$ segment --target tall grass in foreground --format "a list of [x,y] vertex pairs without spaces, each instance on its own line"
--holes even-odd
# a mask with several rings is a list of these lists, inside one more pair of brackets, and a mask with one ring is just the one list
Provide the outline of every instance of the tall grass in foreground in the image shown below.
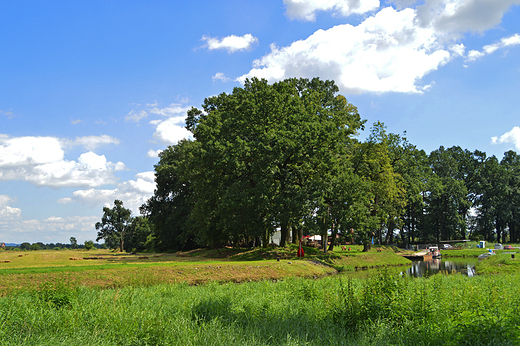
[[503,275],[469,278],[459,275],[412,279],[392,276],[382,273],[365,280],[331,277],[319,280],[301,279],[289,279],[279,282],[264,281],[241,284],[209,284],[202,286],[189,286],[184,284],[160,285],[151,287],[102,290],[81,287],[75,288],[64,285],[46,284],[37,291],[16,294],[0,299],[0,344],[5,345],[350,345],[520,345],[520,316],[518,312],[520,283],[520,275]]

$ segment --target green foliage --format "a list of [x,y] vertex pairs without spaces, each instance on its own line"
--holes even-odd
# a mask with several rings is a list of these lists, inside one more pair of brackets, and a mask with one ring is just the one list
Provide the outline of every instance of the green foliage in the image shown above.
[[95,226],[98,231],[96,241],[104,239],[109,248],[115,248],[119,245],[120,250],[124,251],[124,241],[127,229],[132,222],[131,211],[123,207],[123,202],[115,199],[113,208],[104,207],[101,222],[97,222]]
[[155,249],[160,251],[173,250],[190,250],[200,246],[195,230],[190,223],[192,189],[189,177],[190,170],[189,166],[193,160],[196,143],[184,140],[175,145],[169,147],[160,153],[159,163],[155,165],[155,179],[157,186],[153,196],[140,208],[140,212],[149,220],[151,231],[144,239],[141,237],[138,242],[144,244],[140,246],[148,250]]
[[94,242],[92,240],[88,240],[84,242],[84,248],[88,251],[92,250],[93,248],[94,250]]
[[[328,249],[332,251],[337,237],[363,243],[367,251],[373,238],[376,244],[437,243],[443,240],[471,239],[475,240],[520,241],[520,156],[512,151],[506,152],[502,162],[478,150],[471,152],[456,146],[434,150],[428,155],[411,144],[404,136],[388,133],[384,124],[376,121],[368,139],[362,143],[353,137],[365,126],[356,108],[340,95],[334,82],[315,79],[289,79],[268,85],[267,81],[253,78],[231,92],[206,98],[201,109],[193,108],[188,111],[185,127],[194,134],[194,141],[185,140],[164,150],[155,168],[157,188],[153,196],[140,208],[151,224],[149,232],[136,233],[124,241],[133,243],[128,249],[159,250],[190,250],[200,246],[215,248],[230,245],[234,247],[267,245],[274,231],[279,229],[281,233],[281,247],[285,246],[291,228],[294,233],[293,242],[304,234],[319,234],[325,237],[331,230],[333,240]],[[105,242],[112,248],[123,238],[113,234],[105,237]]]
[[72,249],[76,249],[78,247],[77,240],[75,237],[70,237],[70,241],[71,247]]

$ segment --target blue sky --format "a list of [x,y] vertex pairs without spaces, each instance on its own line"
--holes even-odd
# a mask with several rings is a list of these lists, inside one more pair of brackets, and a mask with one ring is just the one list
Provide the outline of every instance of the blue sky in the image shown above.
[[356,106],[369,127],[376,121],[384,121],[389,131],[401,134],[405,131],[410,142],[426,152],[455,145],[472,151],[477,149],[500,158],[506,150],[520,150],[520,0],[362,0],[326,0],[128,1],[0,1],[0,242],[68,242],[71,236],[82,242],[96,239],[95,223],[102,216],[102,207],[120,198],[138,216],[138,207],[154,193],[153,169],[159,151],[190,135],[183,127],[187,108],[200,106],[205,97],[231,91],[246,78],[256,76],[273,82],[292,77],[334,79],[347,99]]

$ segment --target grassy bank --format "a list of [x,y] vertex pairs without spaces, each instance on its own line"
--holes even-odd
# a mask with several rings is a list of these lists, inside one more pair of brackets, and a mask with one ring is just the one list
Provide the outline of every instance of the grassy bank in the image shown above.
[[520,316],[517,309],[520,293],[520,277],[516,275],[485,276],[470,278],[459,275],[445,276],[439,275],[425,279],[411,279],[388,276],[384,272],[365,280],[349,280],[334,276],[318,280],[291,278],[277,282],[267,280],[236,285],[214,283],[198,286],[183,284],[163,284],[150,287],[130,287],[104,290],[64,285],[45,285],[36,291],[19,293],[0,298],[0,337],[4,345],[298,345],[518,345],[520,341]]
[[333,268],[304,260],[294,261],[285,260],[239,261],[222,258],[193,257],[179,256],[175,254],[147,255],[138,255],[120,254],[116,256],[106,251],[89,252],[71,251],[32,251],[21,257],[8,253],[1,254],[0,259],[12,257],[12,262],[0,263],[0,295],[4,296],[15,292],[36,290],[45,283],[55,284],[66,282],[75,287],[112,288],[135,287],[144,287],[167,283],[201,284],[213,281],[220,282],[240,282],[257,281],[266,279],[279,280],[288,277],[321,277],[336,272]]

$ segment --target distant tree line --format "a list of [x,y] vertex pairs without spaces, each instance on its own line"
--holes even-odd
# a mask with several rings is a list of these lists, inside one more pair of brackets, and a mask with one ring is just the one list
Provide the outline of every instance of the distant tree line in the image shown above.
[[[367,121],[361,119],[356,108],[340,95],[334,82],[315,79],[290,79],[269,85],[266,80],[248,79],[242,88],[205,99],[202,109],[192,108],[188,113],[185,127],[193,133],[194,140],[183,140],[163,151],[155,168],[156,189],[154,195],[140,208],[141,216],[134,218],[120,209],[122,202],[117,200],[113,209],[105,208],[102,222],[97,225],[99,239],[103,238],[110,246],[132,250],[185,250],[203,246],[267,246],[274,232],[281,230],[281,247],[286,244],[291,233],[293,242],[307,234],[332,234],[329,250],[333,248],[337,234],[347,241],[362,242],[368,251],[372,242],[380,244],[401,244],[438,242],[442,240],[477,239],[518,242],[520,235],[520,156],[509,150],[501,161],[478,150],[473,152],[456,147],[440,148],[428,154],[414,146],[403,136],[387,132],[383,123],[374,124],[367,140],[361,142],[355,137]],[[122,224],[113,223],[119,216]]]
[[[84,249],[88,250],[96,248],[101,250],[108,247],[104,244],[95,243],[91,240],[87,241],[83,244],[72,243],[68,244],[58,243],[50,243],[46,244],[41,242],[32,243],[24,242],[19,245],[15,246],[6,246],[5,250],[15,250],[15,249],[31,251],[42,250],[51,250],[74,249]],[[70,238],[75,239],[76,238]]]

